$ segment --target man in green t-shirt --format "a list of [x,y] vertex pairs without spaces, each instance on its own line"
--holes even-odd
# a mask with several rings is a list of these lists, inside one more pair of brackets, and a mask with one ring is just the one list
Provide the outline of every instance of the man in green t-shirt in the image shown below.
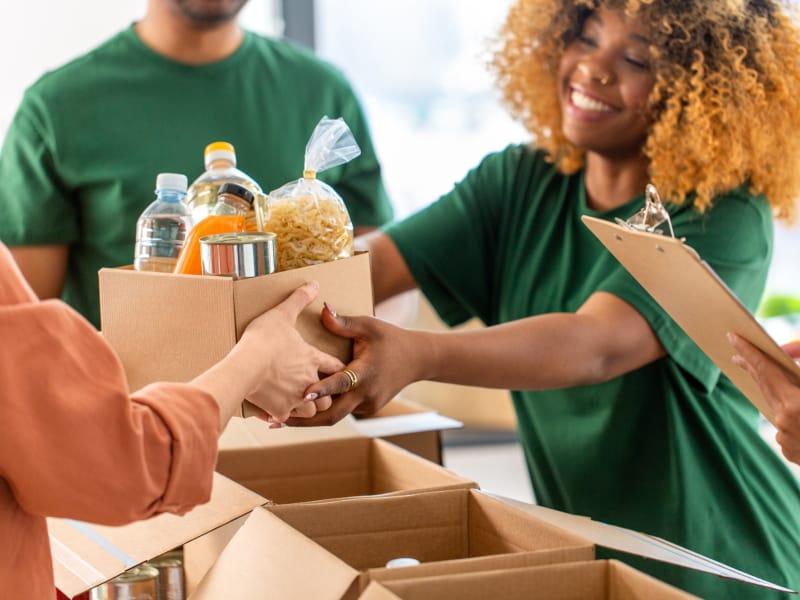
[[153,199],[154,180],[158,172],[183,172],[191,181],[203,171],[203,147],[220,139],[234,144],[239,166],[268,192],[302,175],[305,145],[320,117],[344,118],[363,152],[357,159],[320,175],[344,198],[357,232],[384,224],[392,215],[363,111],[351,87],[339,71],[304,49],[240,29],[235,18],[247,0],[149,0],[145,17],[85,55],[45,75],[27,90],[0,151],[0,240],[7,244],[33,288],[41,298],[61,297],[98,326],[99,322],[98,269],[132,263],[136,218]]

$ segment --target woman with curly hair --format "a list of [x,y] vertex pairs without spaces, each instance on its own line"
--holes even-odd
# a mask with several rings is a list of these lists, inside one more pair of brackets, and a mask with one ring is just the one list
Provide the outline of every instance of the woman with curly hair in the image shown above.
[[[322,319],[333,332],[355,339],[355,358],[345,371],[310,387],[309,392],[340,394],[329,411],[306,423],[329,423],[349,412],[371,413],[408,384],[421,379],[511,389],[534,493],[540,504],[657,535],[776,583],[800,589],[800,487],[783,462],[759,436],[757,410],[584,227],[581,216],[627,219],[642,207],[645,185],[653,182],[667,203],[675,235],[686,239],[751,310],[755,309],[765,284],[773,243],[773,217],[792,219],[800,185],[800,32],[788,7],[771,0],[518,0],[507,17],[493,65],[507,104],[534,137],[530,146],[512,146],[487,157],[450,192],[421,212],[362,240],[371,253],[376,301],[418,286],[447,323],[454,325],[476,315],[488,325],[486,329],[439,333],[403,330],[375,319],[338,317],[329,309]],[[769,597],[763,590],[676,567],[625,557],[640,568],[705,598]]]

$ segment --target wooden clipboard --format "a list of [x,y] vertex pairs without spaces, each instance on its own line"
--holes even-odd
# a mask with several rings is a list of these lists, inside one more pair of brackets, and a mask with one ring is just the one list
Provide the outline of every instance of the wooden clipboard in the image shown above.
[[800,378],[800,367],[786,354],[749,311],[695,250],[677,238],[633,229],[590,216],[582,216],[582,221],[611,253],[652,296],[667,313],[758,409],[769,421],[774,423],[774,415],[758,386],[748,373],[732,361],[735,351],[727,340],[727,333],[732,332],[747,340],[771,357],[786,370]]

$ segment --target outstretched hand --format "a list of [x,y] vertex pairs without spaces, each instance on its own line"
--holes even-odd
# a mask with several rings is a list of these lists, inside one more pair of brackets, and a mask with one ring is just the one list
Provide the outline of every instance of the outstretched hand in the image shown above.
[[[777,430],[776,439],[785,457],[790,461],[800,464],[800,382],[760,350],[742,338],[731,334],[729,338],[737,353],[733,358],[734,362],[748,372],[758,384],[766,401],[772,409]],[[794,342],[782,348],[794,359],[800,358],[800,342]]]
[[310,418],[290,418],[286,424],[293,426],[333,425],[351,413],[357,416],[366,416],[377,412],[408,384],[418,379],[417,350],[415,332],[399,328],[374,317],[356,317],[338,316],[333,309],[326,304],[322,313],[322,321],[327,329],[339,336],[354,339],[354,358],[345,368],[309,386],[305,393],[321,397],[333,397],[333,402],[330,408]]

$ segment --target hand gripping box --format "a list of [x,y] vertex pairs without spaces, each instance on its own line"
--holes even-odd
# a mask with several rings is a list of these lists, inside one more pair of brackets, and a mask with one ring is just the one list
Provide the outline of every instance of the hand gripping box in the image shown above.
[[[475,489],[424,492],[405,496],[355,498],[259,508],[253,511],[192,595],[190,600],[204,600],[223,597],[262,598],[308,598],[337,600],[358,598],[372,580],[382,583],[430,577],[446,578],[465,573],[483,573],[592,560],[596,545],[784,592],[792,591],[757,578],[653,536],[529,504],[500,498]],[[417,566],[386,569],[387,560],[409,556],[422,562]]]

